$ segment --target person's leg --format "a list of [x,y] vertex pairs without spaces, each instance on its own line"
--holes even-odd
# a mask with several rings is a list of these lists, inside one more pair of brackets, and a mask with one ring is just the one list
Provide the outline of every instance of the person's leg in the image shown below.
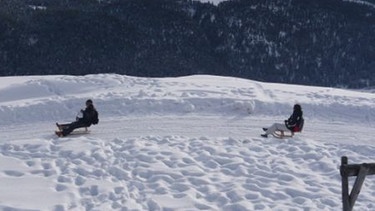
[[82,127],[86,127],[85,126],[84,124],[77,121],[75,122],[73,122],[70,124],[65,125],[66,127],[65,126],[62,132],[63,136],[65,136],[71,133],[74,129]]
[[275,123],[270,127],[268,128],[265,134],[268,135],[273,133],[278,130],[283,131],[287,131],[289,130],[286,126],[285,124]]
[[59,129],[61,131],[66,128],[68,128],[71,123],[67,124],[62,124],[56,123],[56,125]]

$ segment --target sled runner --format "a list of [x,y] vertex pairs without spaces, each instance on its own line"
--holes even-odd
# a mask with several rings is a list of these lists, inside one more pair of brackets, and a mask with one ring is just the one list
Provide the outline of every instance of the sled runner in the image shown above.
[[291,131],[285,131],[277,130],[273,133],[271,134],[276,138],[282,139],[285,138],[290,138],[294,136],[295,132]]

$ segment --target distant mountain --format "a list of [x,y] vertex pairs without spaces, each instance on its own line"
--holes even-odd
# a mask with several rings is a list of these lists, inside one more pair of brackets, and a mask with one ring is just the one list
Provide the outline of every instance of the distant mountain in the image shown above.
[[70,74],[77,75],[92,73],[115,73],[139,76],[159,77],[198,74],[208,74],[232,76],[264,81],[326,86],[357,88],[371,87],[375,86],[375,12],[374,1],[334,0],[239,0],[225,1],[216,6],[212,4],[188,0],[89,0],[83,1],[65,0],[2,0],[0,11],[0,75]]

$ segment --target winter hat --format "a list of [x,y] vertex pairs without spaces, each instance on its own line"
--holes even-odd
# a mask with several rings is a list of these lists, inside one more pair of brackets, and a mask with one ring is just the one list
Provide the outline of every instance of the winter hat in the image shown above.
[[89,98],[86,102],[86,105],[92,105],[93,103],[94,102],[90,99]]

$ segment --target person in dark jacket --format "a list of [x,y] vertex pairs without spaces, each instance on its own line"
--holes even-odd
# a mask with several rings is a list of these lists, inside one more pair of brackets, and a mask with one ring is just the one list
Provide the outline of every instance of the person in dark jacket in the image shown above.
[[301,130],[303,125],[303,112],[301,107],[299,104],[295,104],[293,108],[293,112],[289,119],[284,121],[284,124],[276,123],[274,123],[271,127],[267,128],[263,128],[263,129],[265,132],[265,134],[261,134],[262,137],[268,137],[268,135],[273,133],[276,131],[286,131],[290,130],[292,132],[296,132]]
[[74,130],[78,128],[85,127],[89,127],[93,124],[97,124],[99,120],[98,117],[98,113],[93,104],[93,101],[90,99],[86,101],[86,107],[85,109],[80,111],[81,115],[81,117],[76,116],[76,121],[73,122],[69,124],[60,124],[56,123],[56,124],[60,131],[56,131],[56,135],[61,136],[59,137],[66,136],[69,134]]

